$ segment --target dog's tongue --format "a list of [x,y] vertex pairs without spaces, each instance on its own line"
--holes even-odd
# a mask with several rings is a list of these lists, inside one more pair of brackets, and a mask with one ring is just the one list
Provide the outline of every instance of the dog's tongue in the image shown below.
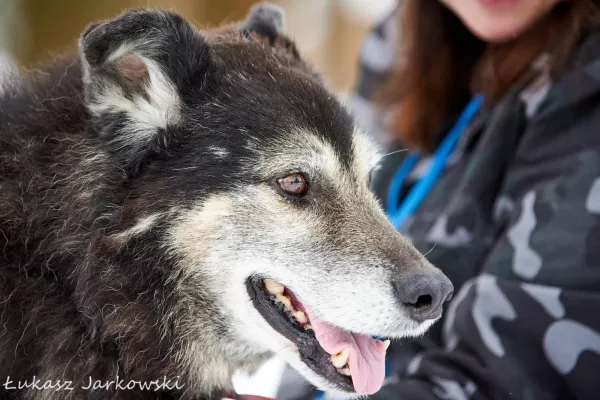
[[306,310],[317,339],[322,348],[330,354],[336,354],[346,348],[350,349],[348,364],[350,369],[354,388],[357,393],[370,395],[379,391],[382,386],[385,376],[385,356],[386,350],[385,345],[382,341],[373,339],[370,336],[344,331],[339,328],[320,320],[308,309]]

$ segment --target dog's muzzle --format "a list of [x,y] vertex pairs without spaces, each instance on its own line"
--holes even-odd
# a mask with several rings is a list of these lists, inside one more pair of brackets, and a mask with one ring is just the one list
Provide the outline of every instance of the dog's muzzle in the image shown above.
[[390,341],[375,339],[370,336],[346,331],[321,320],[288,289],[273,280],[254,277],[247,280],[247,289],[255,307],[273,329],[289,340],[297,347],[300,358],[311,370],[345,392],[365,394],[372,394],[380,389],[385,375],[385,353]]

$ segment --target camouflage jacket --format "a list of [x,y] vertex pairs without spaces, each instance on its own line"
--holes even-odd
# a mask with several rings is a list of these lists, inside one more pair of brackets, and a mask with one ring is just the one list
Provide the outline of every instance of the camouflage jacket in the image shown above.
[[[430,260],[450,277],[456,288],[455,296],[446,309],[444,319],[425,338],[392,345],[393,373],[375,399],[600,399],[600,32],[592,32],[583,41],[569,66],[558,79],[551,81],[542,68],[534,81],[516,87],[493,109],[483,110],[464,133],[444,174],[426,199],[403,227],[403,231]],[[385,138],[381,111],[369,100],[393,67],[397,18],[392,16],[375,29],[365,41],[361,59],[361,79],[351,105],[360,125],[381,139]],[[407,153],[397,153],[386,158],[374,181],[375,190],[385,203],[388,182]]]

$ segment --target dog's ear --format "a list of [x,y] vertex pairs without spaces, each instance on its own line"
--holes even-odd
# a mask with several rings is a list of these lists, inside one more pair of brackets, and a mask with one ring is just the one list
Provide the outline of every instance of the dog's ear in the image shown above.
[[246,19],[242,24],[242,29],[269,38],[270,40],[274,40],[280,36],[285,35],[286,26],[285,13],[282,8],[276,5],[267,3],[263,3],[254,6],[250,11]]
[[286,36],[286,19],[284,10],[280,7],[276,5],[268,3],[261,3],[253,7],[244,21],[242,22],[240,27],[243,34],[247,37],[255,39],[268,44],[273,47],[283,49],[287,51],[297,58],[301,58],[293,41]]
[[160,10],[131,10],[113,20],[92,24],[82,34],[79,43],[83,72],[84,92],[87,106],[98,134],[110,142],[111,147],[122,159],[130,174],[135,173],[144,160],[168,147],[172,134],[179,125],[183,92],[189,87],[194,87],[205,79],[210,65],[208,45],[200,33],[177,14]]

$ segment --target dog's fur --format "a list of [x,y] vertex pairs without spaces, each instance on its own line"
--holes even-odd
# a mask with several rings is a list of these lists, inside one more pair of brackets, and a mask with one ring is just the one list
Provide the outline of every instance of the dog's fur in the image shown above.
[[[275,8],[264,6],[255,9],[244,23],[201,33],[174,13],[158,10],[130,10],[116,19],[91,25],[80,38],[80,54],[29,76],[15,77],[0,95],[0,377],[18,381],[73,381],[74,391],[23,389],[2,392],[9,398],[29,399],[112,398],[205,398],[229,388],[232,373],[239,368],[253,369],[276,351],[320,387],[336,389],[305,366],[287,340],[272,329],[251,304],[244,282],[255,273],[271,277],[291,288],[325,320],[351,331],[394,337],[421,334],[431,323],[418,324],[404,315],[393,294],[389,281],[414,267],[435,275],[437,271],[388,224],[368,186],[369,174],[377,161],[377,152],[319,78],[299,56],[292,42],[282,34],[282,16]],[[148,381],[168,377],[184,388],[154,392],[100,390],[92,392],[77,389],[91,377],[102,380],[122,379]],[[273,183],[277,178],[298,170],[308,175],[312,192],[300,201],[283,196]]]

